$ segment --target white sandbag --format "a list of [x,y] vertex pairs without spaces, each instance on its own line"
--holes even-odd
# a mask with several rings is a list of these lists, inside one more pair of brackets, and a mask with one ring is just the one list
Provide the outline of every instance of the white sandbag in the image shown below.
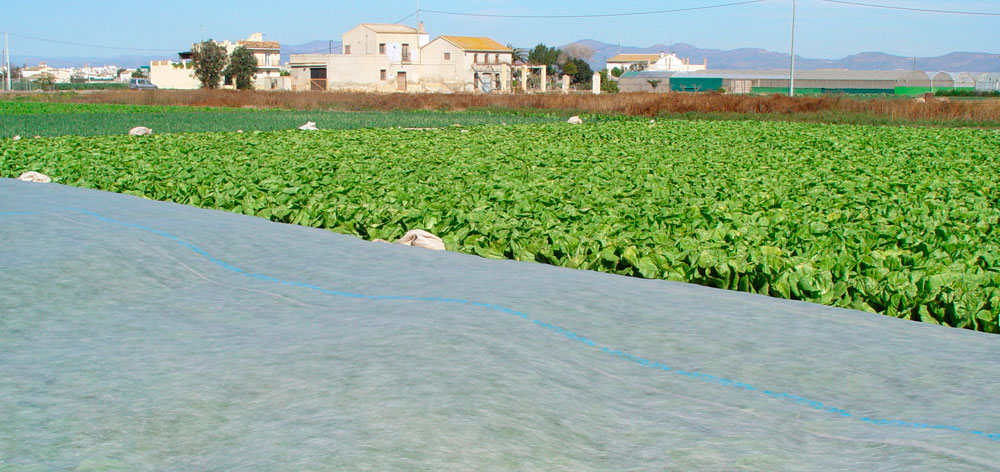
[[435,250],[446,250],[445,244],[440,238],[433,234],[423,230],[417,229],[413,229],[404,234],[404,236],[395,242],[397,244],[420,247]]
[[47,175],[32,171],[21,173],[17,180],[32,182],[43,183],[51,183],[51,178]]
[[303,130],[318,130],[317,126],[316,128],[316,123],[310,121],[305,124],[299,127],[298,129]]
[[581,120],[579,116],[571,116],[567,121],[568,123],[573,124],[581,124],[583,123],[582,118]]
[[152,135],[153,133],[152,129],[142,126],[138,126],[133,128],[129,131],[129,136],[143,136]]

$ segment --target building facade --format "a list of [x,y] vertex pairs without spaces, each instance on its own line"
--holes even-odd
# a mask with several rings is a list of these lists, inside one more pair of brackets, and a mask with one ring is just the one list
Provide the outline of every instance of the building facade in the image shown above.
[[344,90],[374,92],[463,92],[503,90],[509,89],[513,51],[489,38],[481,37],[442,36],[431,41],[421,25],[417,28],[394,24],[362,24],[344,33],[341,54],[293,54],[290,58],[292,89],[325,91]]

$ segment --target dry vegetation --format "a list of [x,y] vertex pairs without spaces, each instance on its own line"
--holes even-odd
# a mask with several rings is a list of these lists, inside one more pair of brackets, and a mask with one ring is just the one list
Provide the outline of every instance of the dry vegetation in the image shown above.
[[218,90],[162,91],[103,91],[73,95],[55,94],[42,99],[83,103],[104,103],[156,105],[224,106],[241,108],[326,109],[351,111],[366,110],[449,110],[456,111],[482,109],[506,110],[559,111],[612,115],[655,116],[674,114],[739,115],[762,115],[793,118],[799,115],[832,118],[836,121],[852,121],[844,117],[859,116],[885,121],[944,123],[948,122],[1000,126],[1000,100],[978,100],[923,103],[903,98],[859,98],[844,96],[799,97],[791,98],[782,95],[754,96],[678,93],[658,94],[652,93],[605,94],[597,96],[588,94],[488,94],[392,94],[333,92],[265,92]]

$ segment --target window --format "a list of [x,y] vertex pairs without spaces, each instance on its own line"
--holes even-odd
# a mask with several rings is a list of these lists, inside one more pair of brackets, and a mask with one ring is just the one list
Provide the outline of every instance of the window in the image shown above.
[[484,62],[489,65],[490,59],[488,54],[484,54]]
[[348,55],[351,54],[351,46],[349,45],[344,45],[344,54]]
[[444,55],[444,60],[448,61],[449,60],[451,59],[451,55],[450,52],[445,52]]
[[494,61],[495,63],[499,63],[500,61],[499,54],[495,54],[494,57]]
[[384,43],[380,43],[379,46],[379,54],[381,55],[385,55],[386,53],[386,44]]
[[478,54],[474,54],[474,61],[472,62],[477,63],[479,62]]
[[380,70],[380,80],[384,81],[387,80],[387,72],[385,69],[381,69],[383,70]]

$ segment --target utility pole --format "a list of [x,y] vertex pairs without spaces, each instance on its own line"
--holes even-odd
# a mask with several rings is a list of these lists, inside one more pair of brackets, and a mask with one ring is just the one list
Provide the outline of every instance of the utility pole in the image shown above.
[[[4,32],[4,42],[3,57],[2,55],[3,62],[1,65],[4,67],[5,77],[9,77],[10,73],[9,68],[6,64],[8,63],[7,58],[7,34],[8,33]],[[4,78],[3,85],[3,90],[9,90],[7,87],[7,80],[8,79]]]
[[7,33],[5,30],[3,33],[3,55],[4,59],[3,60],[6,65],[7,69],[7,90],[14,90],[10,85],[10,79],[14,72],[15,71],[10,70],[10,46],[7,45]]
[[795,39],[796,2],[796,0],[792,0],[793,9],[792,10],[791,36],[790,67],[790,83],[789,96],[794,98],[794,83],[795,61],[794,43]]
[[418,27],[419,30],[420,20],[420,13],[419,0],[416,0],[416,19]]

